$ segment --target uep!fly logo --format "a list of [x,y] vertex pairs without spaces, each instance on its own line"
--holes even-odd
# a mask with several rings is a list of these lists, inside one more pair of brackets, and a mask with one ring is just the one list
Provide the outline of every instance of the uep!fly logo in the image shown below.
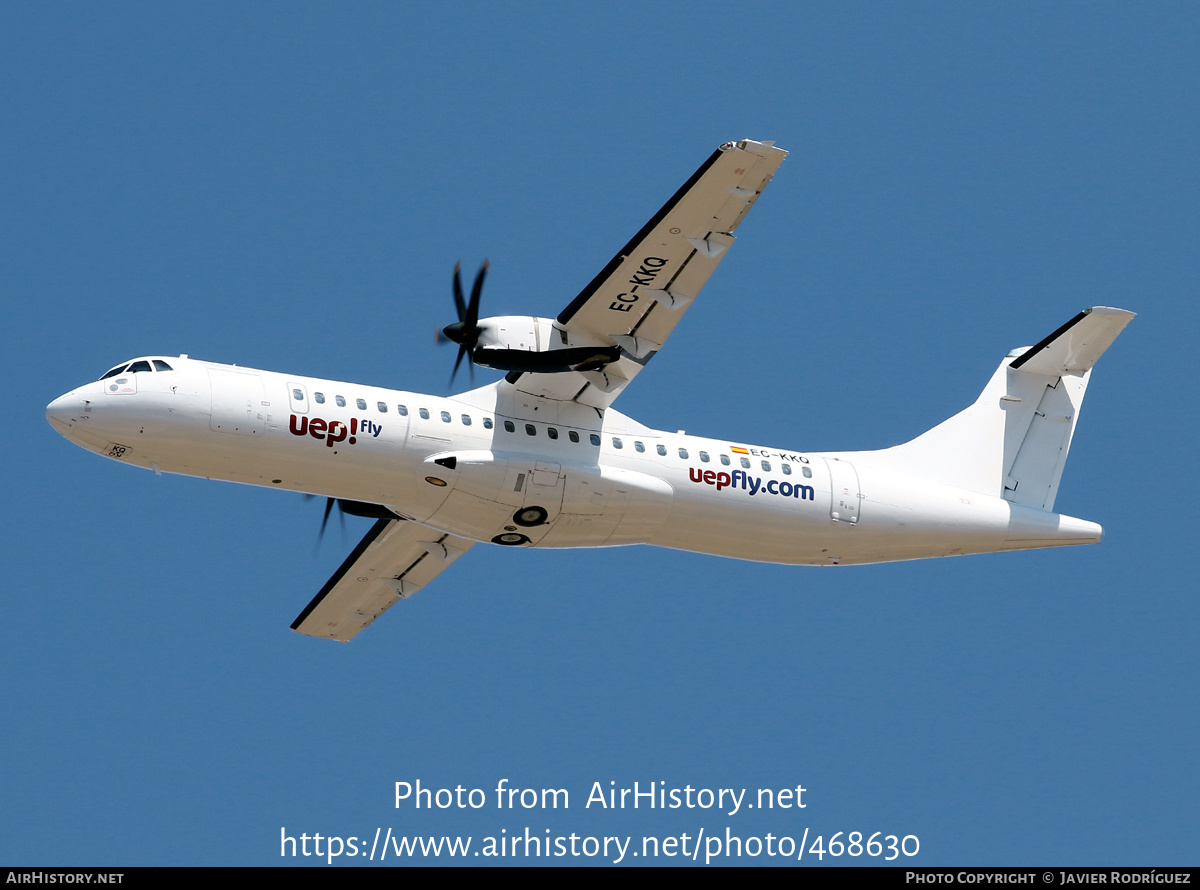
[[816,500],[813,486],[771,479],[764,485],[761,478],[750,476],[742,470],[735,470],[731,473],[689,467],[689,477],[692,482],[711,485],[715,485],[718,491],[727,488],[738,488],[748,491],[750,496],[763,492],[771,495],[796,498],[803,500]]
[[[320,418],[299,417],[293,413],[290,418],[289,428],[292,434],[298,436],[309,435],[316,439],[325,441],[326,446],[332,448],[334,444],[344,441],[351,445],[356,444],[360,426],[357,418],[351,418],[348,426],[340,421],[330,421]],[[372,438],[378,437],[382,429],[381,425],[365,419],[361,424],[361,433],[370,434]]]

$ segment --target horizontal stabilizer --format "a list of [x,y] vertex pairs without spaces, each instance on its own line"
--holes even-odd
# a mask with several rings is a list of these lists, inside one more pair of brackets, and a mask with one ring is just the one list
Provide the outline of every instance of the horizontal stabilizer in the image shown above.
[[1093,307],[1084,310],[1040,342],[1024,352],[1011,363],[1010,367],[1030,373],[1054,377],[1066,375],[1080,376],[1090,369],[1136,314],[1127,310],[1108,307]]

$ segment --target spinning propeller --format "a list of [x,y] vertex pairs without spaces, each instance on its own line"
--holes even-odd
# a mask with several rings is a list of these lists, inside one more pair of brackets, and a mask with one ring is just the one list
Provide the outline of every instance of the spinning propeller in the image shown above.
[[[333,508],[337,499],[330,497],[326,501],[323,517],[318,536],[318,545],[322,540]],[[338,502],[338,512],[343,539],[345,535],[345,508]]]
[[[332,512],[336,503],[343,539],[346,531],[345,516],[348,515],[376,519],[399,519],[398,515],[381,505],[354,501],[342,498],[327,497],[317,542],[318,548],[322,541]],[[304,494],[304,500],[315,499],[316,495]]]
[[[327,497],[324,512],[317,539],[317,546],[319,547],[323,539],[330,517],[336,503],[339,508],[339,517],[343,539],[345,535],[345,515],[346,511],[337,498]],[[309,494],[305,493],[302,498],[306,501],[316,499],[316,495]]]
[[437,332],[438,343],[454,342],[460,345],[450,381],[452,386],[463,357],[468,357],[472,384],[474,380],[473,375],[474,353],[482,331],[478,324],[480,296],[483,282],[490,265],[486,259],[477,273],[472,289],[469,302],[464,301],[460,275],[461,263],[456,263],[453,279],[453,292],[458,321],[444,327]]

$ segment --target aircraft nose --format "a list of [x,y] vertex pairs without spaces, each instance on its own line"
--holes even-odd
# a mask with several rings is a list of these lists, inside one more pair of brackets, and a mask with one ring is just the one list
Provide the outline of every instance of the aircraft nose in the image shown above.
[[87,401],[79,396],[78,391],[72,391],[56,399],[46,406],[46,417],[51,426],[62,435],[67,436],[87,407]]

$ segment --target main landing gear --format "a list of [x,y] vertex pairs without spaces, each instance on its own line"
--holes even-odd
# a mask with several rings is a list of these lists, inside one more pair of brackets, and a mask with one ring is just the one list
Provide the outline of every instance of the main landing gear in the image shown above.
[[[513,516],[512,521],[518,526],[530,528],[542,525],[548,520],[548,512],[545,508],[538,506],[530,506],[519,509]],[[507,546],[517,546],[530,543],[530,538],[526,535],[519,532],[512,526],[507,526],[505,532],[491,538],[492,543]]]
[[523,534],[512,532],[507,532],[496,536],[491,539],[492,543],[507,546],[516,546],[526,544],[530,542],[530,538]]
[[518,525],[524,527],[535,527],[544,524],[548,517],[548,512],[545,508],[538,506],[529,506],[521,509],[516,512],[513,517],[513,521]]

